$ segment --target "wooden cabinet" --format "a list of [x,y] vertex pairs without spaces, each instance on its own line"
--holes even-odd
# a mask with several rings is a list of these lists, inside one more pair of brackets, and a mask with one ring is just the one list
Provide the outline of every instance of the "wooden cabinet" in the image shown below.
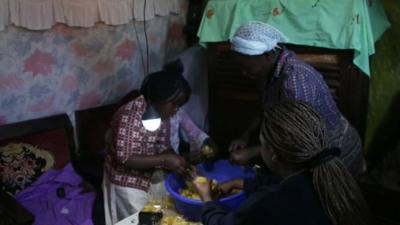
[[[209,107],[210,133],[215,140],[220,144],[222,148],[226,148],[231,140],[240,136],[250,122],[261,110],[258,95],[257,85],[256,81],[243,77],[238,67],[231,58],[229,43],[222,42],[208,44],[209,82]],[[303,46],[287,45],[288,48],[296,52],[298,56],[315,67],[319,71],[322,73],[340,109],[344,115],[356,128],[363,139],[364,136],[367,111],[369,78],[364,74],[352,63],[353,57],[353,50],[337,50]]]

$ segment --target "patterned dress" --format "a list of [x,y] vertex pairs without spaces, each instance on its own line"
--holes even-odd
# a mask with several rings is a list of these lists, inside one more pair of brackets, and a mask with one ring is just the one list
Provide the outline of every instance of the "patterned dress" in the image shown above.
[[152,175],[152,171],[139,171],[131,169],[127,169],[123,164],[130,157],[136,154],[149,156],[158,154],[167,149],[171,149],[169,135],[169,120],[161,123],[160,128],[153,132],[145,130],[141,122],[141,118],[146,108],[146,103],[143,96],[139,96],[139,97],[123,106],[115,114],[111,123],[111,139],[113,142],[111,147],[107,149],[105,164],[105,171],[111,183],[118,184],[116,185],[140,189],[146,191],[150,185],[150,179]]
[[102,189],[103,187],[104,208],[106,224],[114,224],[141,210],[148,200],[147,192],[151,186],[158,185],[159,181],[155,182],[153,174],[154,170],[141,171],[127,168],[123,165],[129,158],[135,155],[148,155],[146,156],[156,155],[167,149],[171,149],[169,134],[169,129],[170,125],[169,120],[162,122],[160,128],[153,132],[145,130],[141,122],[141,118],[146,109],[146,103],[143,96],[140,96],[124,105],[117,111],[112,120],[109,141],[106,154]]

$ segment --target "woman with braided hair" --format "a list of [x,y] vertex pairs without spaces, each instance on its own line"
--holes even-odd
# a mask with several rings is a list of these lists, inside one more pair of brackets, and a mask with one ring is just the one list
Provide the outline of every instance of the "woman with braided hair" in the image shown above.
[[219,186],[219,190],[223,193],[227,193],[234,188],[241,188],[250,195],[239,207],[236,211],[230,212],[219,206],[217,202],[211,200],[209,184],[202,184],[194,183],[202,199],[206,203],[203,209],[202,222],[206,225],[231,225],[235,224],[258,225],[266,224],[277,225],[350,225],[354,224],[361,225],[372,224],[369,210],[357,184],[339,158],[340,150],[335,148],[327,148],[327,132],[324,120],[316,110],[307,103],[296,100],[292,100],[274,104],[265,110],[260,133],[260,139],[262,146],[261,154],[264,162],[274,175],[258,175],[254,179],[235,180],[224,183]]
[[[260,85],[260,98],[262,101],[262,107],[268,107],[272,104],[289,99],[295,99],[307,102],[313,106],[320,114],[324,119],[328,132],[328,147],[341,147],[341,153],[340,157],[353,176],[358,176],[362,174],[364,162],[363,160],[361,140],[357,131],[342,114],[338,108],[328,87],[321,74],[310,65],[298,58],[295,53],[286,48],[283,44],[289,42],[284,34],[274,27],[268,24],[257,21],[250,21],[239,27],[230,41],[235,60],[242,69],[244,75],[252,79],[258,80]],[[230,148],[232,161],[242,164],[247,164],[249,160],[253,157],[259,158],[259,146],[249,147],[249,139],[256,131],[260,122],[256,121],[240,138],[232,142]]]

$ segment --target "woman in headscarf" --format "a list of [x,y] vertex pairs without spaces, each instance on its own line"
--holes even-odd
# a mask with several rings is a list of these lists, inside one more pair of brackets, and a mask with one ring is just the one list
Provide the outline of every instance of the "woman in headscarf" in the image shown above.
[[258,174],[256,178],[232,180],[219,185],[218,189],[224,194],[235,188],[243,189],[249,196],[235,211],[229,211],[219,205],[217,201],[213,201],[209,183],[192,182],[198,191],[201,198],[205,203],[202,213],[202,224],[207,225],[300,225],[347,225],[354,224],[361,225],[374,224],[368,207],[356,182],[338,157],[340,149],[328,147],[326,123],[317,111],[307,103],[295,100],[290,100],[271,105],[265,112],[259,138],[262,144],[261,154],[263,161],[270,169],[272,174]]
[[[289,40],[279,30],[268,24],[256,21],[251,21],[240,26],[231,39],[231,45],[236,62],[240,65],[245,76],[260,81],[262,93],[261,96],[263,107],[267,108],[273,104],[288,99],[298,99],[309,103],[320,113],[325,122],[328,132],[328,146],[335,147],[342,149],[340,157],[352,175],[357,176],[362,173],[364,161],[363,159],[361,141],[359,135],[355,129],[342,114],[338,108],[328,87],[324,80],[322,75],[311,66],[300,59],[291,51],[286,48],[280,43],[285,43]],[[246,164],[251,159],[259,155],[260,146],[248,148],[248,141],[250,134],[260,122],[256,120],[247,132],[240,138],[232,142],[230,147],[232,160],[240,164]]]

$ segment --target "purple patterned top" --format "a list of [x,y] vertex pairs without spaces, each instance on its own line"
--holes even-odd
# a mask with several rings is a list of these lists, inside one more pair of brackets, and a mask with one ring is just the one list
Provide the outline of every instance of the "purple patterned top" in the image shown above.
[[297,58],[293,52],[287,49],[283,48],[278,60],[273,76],[270,81],[264,85],[263,99],[264,107],[268,107],[272,104],[288,99],[295,99],[304,101],[310,103],[321,115],[325,119],[328,132],[328,147],[337,147],[341,149],[341,153],[340,158],[347,167],[352,175],[357,176],[361,174],[363,169],[362,146],[358,133],[354,128],[340,112],[327,85],[324,80],[322,75],[318,72],[310,65]]
[[270,82],[266,83],[264,87],[263,100],[264,106],[268,107],[272,104],[287,99],[293,99],[302,100],[311,104],[325,119],[328,130],[331,129],[340,122],[342,115],[337,107],[328,87],[321,74],[308,64],[297,58],[293,52],[287,49],[283,48],[278,60],[273,76]]

